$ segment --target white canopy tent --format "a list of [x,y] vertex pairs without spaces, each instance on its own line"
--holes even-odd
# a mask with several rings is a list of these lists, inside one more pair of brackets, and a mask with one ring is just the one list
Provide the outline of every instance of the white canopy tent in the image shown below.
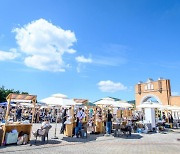
[[104,98],[94,103],[96,105],[113,105],[115,103],[114,99],[110,98]]
[[179,119],[180,117],[180,107],[178,106],[173,106],[167,105],[165,106],[164,106],[163,110],[171,111],[171,113],[174,119]]
[[[75,105],[76,103],[74,100],[70,99],[68,99],[66,95],[62,94],[53,94],[53,95],[44,99],[40,100],[40,102],[44,103],[50,106],[68,106]],[[56,137],[57,123],[57,119],[56,117],[56,121],[55,130],[54,139],[58,139],[57,135]]]
[[139,108],[161,108],[162,110],[163,107],[164,106],[158,103],[148,102],[144,102],[144,103],[136,107]]
[[125,101],[116,101],[113,105],[114,107],[127,108],[132,108],[133,106]]
[[64,98],[64,99],[69,97],[66,97],[68,96],[60,93],[56,93],[58,94],[53,94],[52,97],[60,98]]
[[[27,103],[20,103],[21,107],[22,106],[33,108],[34,107],[33,104]],[[37,105],[36,104],[36,106],[37,106]]]
[[180,111],[180,107],[178,106],[173,106],[168,105],[164,106],[164,109],[174,111]]
[[56,97],[51,97],[53,96],[49,97],[48,97],[44,99],[40,100],[40,102],[42,102],[50,106],[66,106],[75,105],[75,101],[71,99]]

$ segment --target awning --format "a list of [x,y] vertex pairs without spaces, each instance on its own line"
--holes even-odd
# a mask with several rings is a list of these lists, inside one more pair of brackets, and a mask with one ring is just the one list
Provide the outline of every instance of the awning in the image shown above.
[[16,94],[12,93],[8,95],[6,99],[11,99],[12,102],[16,102],[19,103],[17,102],[21,103],[19,102],[26,103],[24,102],[28,103],[31,103],[34,99],[35,101],[37,96],[36,95],[32,95],[20,94]]

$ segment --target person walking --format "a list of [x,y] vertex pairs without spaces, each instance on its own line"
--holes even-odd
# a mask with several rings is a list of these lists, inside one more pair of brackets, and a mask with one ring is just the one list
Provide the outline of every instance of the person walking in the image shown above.
[[21,106],[19,106],[16,111],[16,119],[17,121],[21,121],[22,114],[22,110]]
[[108,110],[108,112],[106,116],[107,120],[106,118],[106,134],[110,134],[109,135],[111,134],[112,126],[112,120],[113,116],[112,115],[110,112],[110,110]]
[[66,126],[65,124],[67,113],[66,114],[67,110],[68,109],[64,109],[62,112],[62,124],[60,132],[60,134],[63,134]]

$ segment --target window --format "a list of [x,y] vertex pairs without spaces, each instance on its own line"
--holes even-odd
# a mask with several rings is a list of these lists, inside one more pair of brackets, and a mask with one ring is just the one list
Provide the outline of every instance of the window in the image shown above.
[[138,93],[141,94],[141,84],[138,84]]
[[153,84],[149,83],[145,85],[145,90],[153,90],[154,88]]

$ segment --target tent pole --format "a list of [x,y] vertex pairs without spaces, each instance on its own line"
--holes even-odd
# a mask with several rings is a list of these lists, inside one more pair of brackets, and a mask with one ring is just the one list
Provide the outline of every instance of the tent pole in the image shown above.
[[54,137],[51,139],[58,139],[58,137],[56,135],[57,129],[57,125],[58,113],[56,113],[56,117],[55,128]]
[[11,97],[11,93],[6,99],[7,99],[7,109],[5,119],[6,123],[8,121],[8,117],[10,108]]
[[35,97],[32,101],[33,105],[33,109],[31,122],[32,124],[34,121],[35,109],[36,99]]

